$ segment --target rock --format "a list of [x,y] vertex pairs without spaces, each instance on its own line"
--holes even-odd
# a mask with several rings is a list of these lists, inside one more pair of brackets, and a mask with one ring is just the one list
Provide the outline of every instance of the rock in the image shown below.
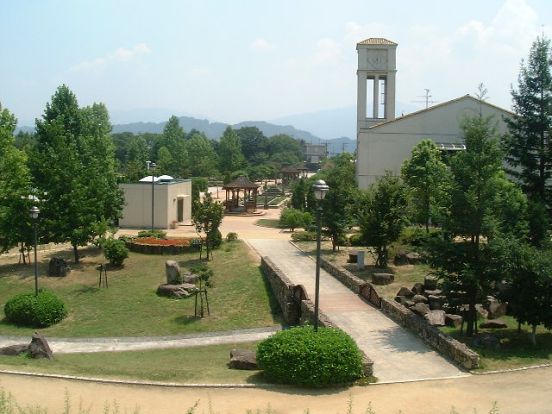
[[407,254],[404,252],[398,252],[394,257],[393,261],[394,265],[399,266],[406,265],[410,262],[408,262]]
[[411,300],[403,296],[397,296],[396,298],[395,296],[395,301],[408,308],[416,304]]
[[463,320],[462,316],[458,315],[450,314],[445,314],[445,324],[452,327],[459,328],[461,327]]
[[29,352],[29,345],[25,344],[17,344],[15,345],[8,346],[6,347],[0,348],[0,355],[13,356],[17,356],[21,354]]
[[428,296],[431,295],[437,296],[441,296],[442,295],[442,291],[441,289],[427,290],[428,289],[424,290],[424,294]]
[[507,303],[501,303],[495,300],[490,302],[487,307],[488,314],[488,318],[491,319],[496,319],[506,315],[507,307]]
[[431,310],[441,310],[443,307],[445,301],[445,297],[443,296],[432,295],[428,295],[428,302]]
[[445,312],[442,310],[430,310],[429,312],[424,315],[424,317],[428,322],[430,325],[435,326],[444,326],[445,324]]
[[198,282],[199,276],[195,274],[189,273],[182,275],[182,282],[185,283],[194,284]]
[[419,253],[415,252],[411,252],[405,255],[407,259],[409,264],[413,265],[421,263],[422,257]]
[[412,297],[416,294],[409,289],[405,287],[401,287],[397,294],[397,296],[403,296],[407,298],[411,298]]
[[409,308],[410,310],[419,315],[423,317],[423,316],[429,312],[430,312],[430,309],[428,305],[424,303],[418,302],[420,303],[417,303],[413,306]]
[[479,327],[483,329],[500,329],[507,328],[507,324],[503,321],[499,319],[490,319],[480,324]]
[[413,285],[412,292],[415,294],[422,294],[424,291],[424,287],[422,283],[416,283]]
[[66,260],[61,257],[54,257],[49,261],[48,270],[48,276],[55,277],[65,277],[70,270]]
[[394,280],[394,275],[390,273],[374,273],[372,276],[372,283],[376,284],[377,285],[386,285],[392,283]]
[[182,279],[181,275],[180,268],[177,262],[173,260],[167,260],[165,263],[165,267],[167,282],[167,284],[170,284],[177,285],[182,283]]
[[481,347],[489,349],[500,349],[500,340],[497,336],[490,334],[481,334],[483,335],[479,335],[472,341],[472,345],[475,347]]
[[183,298],[191,296],[195,292],[196,288],[194,284],[188,284],[184,283],[186,284],[181,284],[177,285],[173,284],[163,284],[158,287],[157,292],[158,295],[163,296],[177,298]]
[[480,316],[486,319],[488,318],[488,311],[484,308],[482,304],[476,304],[476,311],[479,315]]
[[236,349],[232,349],[230,352],[230,361],[228,364],[229,368],[233,369],[246,370],[258,370],[256,359],[256,353],[255,351]]
[[422,295],[415,295],[412,299],[413,302],[416,303],[428,303],[428,298]]
[[426,275],[424,279],[424,290],[433,290],[437,289],[437,287],[438,279],[434,276],[430,275]]
[[32,340],[28,347],[28,352],[32,358],[42,358],[53,359],[53,354],[45,338],[41,333],[35,332],[32,336]]

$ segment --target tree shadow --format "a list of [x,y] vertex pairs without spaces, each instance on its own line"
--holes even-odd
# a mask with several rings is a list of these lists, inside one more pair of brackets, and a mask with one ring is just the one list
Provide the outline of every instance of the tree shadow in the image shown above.
[[177,316],[172,320],[178,324],[187,326],[202,320],[202,319],[206,319],[198,316],[190,315],[185,315],[181,316]]

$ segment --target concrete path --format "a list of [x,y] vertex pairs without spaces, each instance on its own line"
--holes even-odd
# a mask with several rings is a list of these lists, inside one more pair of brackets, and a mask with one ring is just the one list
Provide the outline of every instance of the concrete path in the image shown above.
[[[374,375],[382,382],[407,381],[421,379],[433,379],[465,376],[469,374],[461,370],[434,351],[419,338],[401,327],[375,308],[364,301],[325,271],[321,269],[320,288],[320,310],[324,313],[338,326],[353,337],[359,346],[374,362]],[[296,284],[301,284],[305,287],[310,298],[314,299],[315,277],[315,261],[286,241],[282,240],[250,239],[246,241],[262,256],[267,256]]]
[[[268,337],[281,328],[275,325],[275,327],[248,329],[223,332],[212,332],[201,334],[195,334],[179,336],[155,337],[84,338],[47,338],[49,345],[54,353],[79,353],[121,351],[131,351],[151,349],[182,348],[188,347],[221,344],[239,343],[262,340]],[[30,337],[14,336],[0,336],[0,347],[12,345],[30,343]]]

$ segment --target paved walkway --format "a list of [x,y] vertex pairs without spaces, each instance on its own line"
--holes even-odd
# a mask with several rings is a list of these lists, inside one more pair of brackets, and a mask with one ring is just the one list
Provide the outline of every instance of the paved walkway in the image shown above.
[[[359,346],[374,362],[374,374],[381,382],[404,381],[420,379],[432,379],[464,376],[469,375],[448,361],[433,350],[415,335],[401,327],[372,306],[366,303],[355,294],[326,272],[321,269],[320,288],[320,310],[328,316],[334,323],[353,337]],[[281,240],[251,239],[247,242],[262,256],[268,256],[290,279],[295,284],[301,284],[305,287],[310,298],[314,298],[315,272],[315,262],[287,241]]]
[[[270,336],[281,327],[274,327],[249,329],[221,332],[213,332],[178,336],[156,337],[80,338],[56,338],[46,337],[53,353],[68,353],[122,351],[132,351],[150,349],[183,348],[187,347],[223,344],[239,343],[262,340]],[[30,337],[14,336],[0,336],[0,347],[16,344],[30,343]]]

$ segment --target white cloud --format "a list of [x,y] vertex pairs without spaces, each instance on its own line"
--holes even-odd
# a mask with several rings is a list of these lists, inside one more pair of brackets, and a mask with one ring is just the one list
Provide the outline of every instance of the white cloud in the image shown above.
[[269,42],[263,38],[257,38],[250,44],[250,48],[255,51],[260,52],[266,52],[271,50],[275,47]]
[[117,62],[126,62],[132,60],[140,55],[149,54],[151,50],[146,43],[139,43],[130,49],[124,48],[118,48],[113,52],[108,53],[104,56],[84,61],[70,67],[70,71],[75,72],[80,72],[99,71],[103,70],[112,63]]

